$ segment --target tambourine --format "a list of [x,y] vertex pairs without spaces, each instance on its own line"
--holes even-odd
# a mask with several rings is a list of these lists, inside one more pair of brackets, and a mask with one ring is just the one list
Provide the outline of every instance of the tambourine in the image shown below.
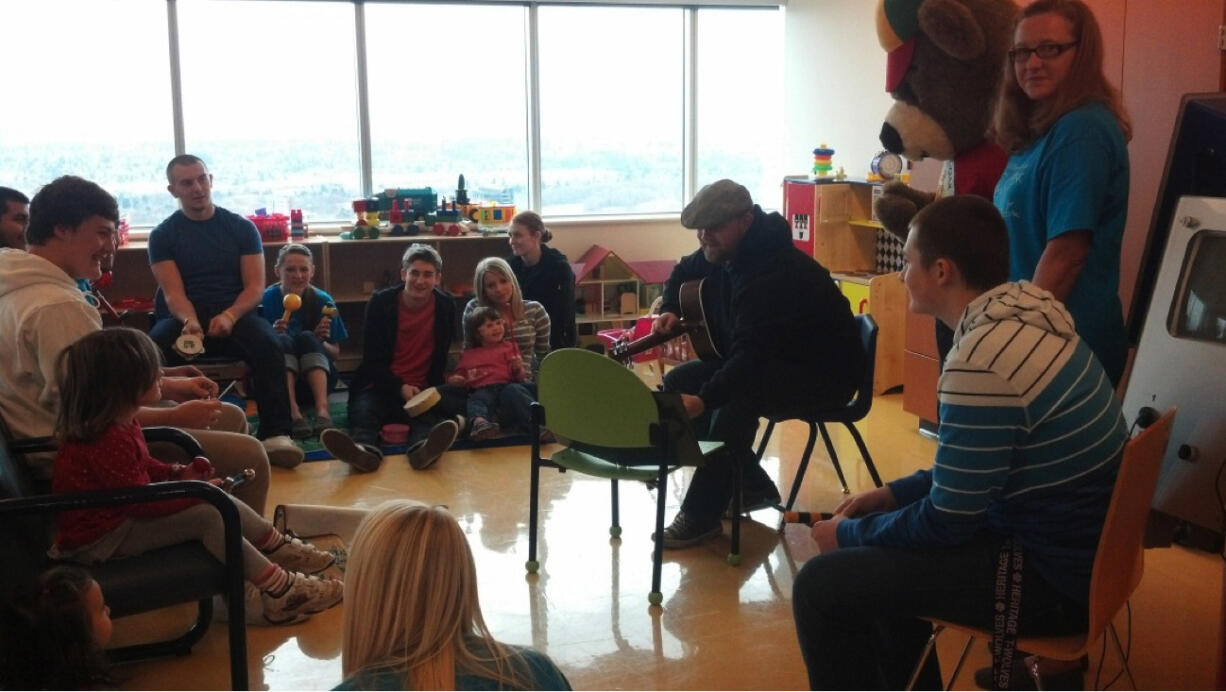
[[204,346],[201,338],[193,334],[181,334],[175,341],[173,345],[175,352],[185,359],[190,360],[198,356],[204,352]]
[[404,409],[410,417],[416,417],[421,415],[428,411],[438,404],[441,399],[441,396],[436,387],[431,387],[421,391],[409,399],[404,405]]

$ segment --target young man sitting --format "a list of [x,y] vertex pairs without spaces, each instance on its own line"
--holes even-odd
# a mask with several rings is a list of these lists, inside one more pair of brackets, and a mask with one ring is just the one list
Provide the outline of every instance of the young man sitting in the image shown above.
[[[811,532],[821,552],[804,566],[794,582],[793,606],[798,637],[812,689],[902,689],[931,630],[921,616],[992,628],[998,563],[1013,564],[1012,579],[1022,578],[1018,635],[1054,635],[1083,631],[1087,625],[1089,578],[1128,429],[1103,368],[1075,331],[1068,311],[1049,293],[1025,281],[1008,284],[1008,238],[1003,220],[991,202],[973,196],[957,196],[940,199],[915,216],[904,251],[907,266],[903,273],[913,312],[933,315],[954,330],[954,343],[938,385],[940,408],[939,442],[933,467],[842,501],[831,520],[816,523]],[[941,683],[935,659],[928,660],[916,688],[937,689]],[[1019,566],[1013,551],[1025,553]]]

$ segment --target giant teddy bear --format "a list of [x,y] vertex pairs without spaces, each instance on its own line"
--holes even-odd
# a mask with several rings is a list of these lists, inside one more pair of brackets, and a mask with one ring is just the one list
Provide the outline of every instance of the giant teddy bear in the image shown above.
[[[944,161],[937,195],[976,194],[990,199],[1007,160],[1007,154],[986,138],[998,86],[1005,69],[1006,56],[1012,42],[1011,29],[1019,8],[1010,0],[879,0],[876,19],[878,39],[887,53],[887,89],[895,101],[886,116],[880,139],[886,149],[914,161],[929,157]],[[932,200],[935,194],[918,191],[900,182],[888,183],[873,208],[885,228],[904,240],[910,220],[918,210]]]

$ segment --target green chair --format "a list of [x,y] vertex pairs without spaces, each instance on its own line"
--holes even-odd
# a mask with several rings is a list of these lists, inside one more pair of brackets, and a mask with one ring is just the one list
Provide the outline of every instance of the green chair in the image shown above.
[[[683,466],[700,466],[714,454],[725,453],[721,442],[697,441],[677,393],[653,392],[633,371],[602,355],[584,349],[570,348],[552,352],[542,362],[538,378],[538,403],[533,405],[534,419],[555,434],[565,447],[547,459],[541,457],[541,443],[534,435],[531,471],[528,573],[536,573],[540,566],[536,555],[540,469],[544,467],[568,470],[611,480],[612,513],[611,536],[619,538],[618,480],[642,481],[656,484],[657,502],[654,541],[652,589],[648,597],[651,604],[662,603],[660,585],[667,474]],[[739,564],[739,513],[732,520],[732,545],[729,564]],[[735,498],[740,498],[740,468],[735,469]]]

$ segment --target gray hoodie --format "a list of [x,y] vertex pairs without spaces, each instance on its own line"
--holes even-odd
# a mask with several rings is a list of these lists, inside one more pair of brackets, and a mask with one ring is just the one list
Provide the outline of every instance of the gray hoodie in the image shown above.
[[[0,415],[15,438],[45,436],[53,434],[59,401],[55,372],[56,359],[62,350],[83,336],[102,328],[101,319],[97,310],[88,304],[73,279],[57,266],[44,258],[15,249],[0,249]],[[49,478],[52,456],[33,460],[41,474]]]

